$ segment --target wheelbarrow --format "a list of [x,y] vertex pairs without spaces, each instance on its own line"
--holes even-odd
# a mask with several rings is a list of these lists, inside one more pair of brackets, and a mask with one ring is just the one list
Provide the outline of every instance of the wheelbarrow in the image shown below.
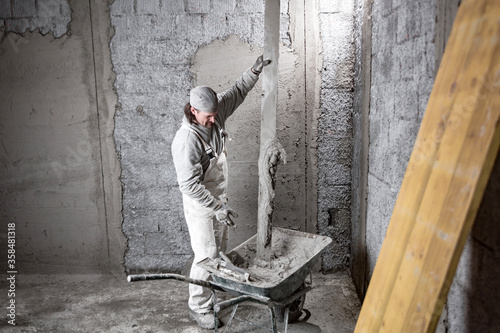
[[[224,331],[229,329],[239,304],[246,301],[254,302],[266,305],[270,308],[272,332],[277,333],[277,321],[283,321],[285,333],[287,329],[287,324],[300,317],[306,293],[313,289],[311,283],[307,284],[306,280],[316,260],[324,250],[332,241],[330,237],[275,227],[272,231],[273,245],[279,257],[274,258],[267,269],[254,267],[249,265],[255,257],[256,247],[256,235],[249,239],[232,250],[224,257],[230,261],[230,265],[238,267],[233,272],[240,273],[244,271],[247,274],[232,274],[224,269],[220,269],[217,260],[206,259],[196,264],[208,271],[211,277],[209,281],[195,280],[185,276],[176,274],[146,274],[128,275],[128,282],[161,279],[174,279],[203,286],[211,289],[214,296],[214,303],[215,323],[221,310],[234,306]],[[215,291],[221,291],[229,293],[233,298],[218,303]],[[274,264],[283,265],[284,261],[286,267],[280,270]]]

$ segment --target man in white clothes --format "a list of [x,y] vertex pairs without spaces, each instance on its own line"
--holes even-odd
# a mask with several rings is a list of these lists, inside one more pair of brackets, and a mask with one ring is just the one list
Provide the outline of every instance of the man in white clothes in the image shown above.
[[[194,260],[189,276],[194,279],[205,280],[209,277],[209,273],[195,264],[206,258],[215,259],[219,251],[226,252],[227,240],[227,226],[234,226],[232,216],[238,217],[227,204],[227,166],[225,142],[227,135],[224,129],[227,120],[244,100],[248,93],[254,86],[264,66],[269,64],[270,60],[264,61],[261,55],[252,67],[245,71],[232,87],[219,94],[207,86],[200,86],[193,88],[190,92],[190,100],[183,109],[185,114],[182,125],[176,134],[172,144],[172,152],[179,188],[182,193],[185,218],[187,223],[192,247],[194,254]],[[191,318],[197,322],[199,326],[208,329],[215,329],[215,324],[211,290],[197,285],[189,284],[189,313]]]

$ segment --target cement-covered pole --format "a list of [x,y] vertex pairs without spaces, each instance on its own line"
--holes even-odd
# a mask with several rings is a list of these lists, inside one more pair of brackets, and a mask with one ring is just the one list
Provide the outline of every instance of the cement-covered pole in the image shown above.
[[[266,144],[271,140],[275,140],[276,136],[276,121],[278,78],[279,43],[280,39],[280,0],[266,0],[265,4],[264,45],[264,60],[271,60],[271,63],[263,69],[262,78],[263,96],[261,114],[261,130],[260,153],[261,157],[258,163],[264,163],[264,157]],[[271,196],[267,193],[266,184],[259,180],[259,209],[257,229],[257,255],[260,259],[269,260],[271,256],[272,236],[272,227],[271,218],[273,205],[274,191]],[[265,177],[260,170],[266,171],[268,166],[259,166],[259,179],[261,180]],[[265,202],[263,197],[267,195],[269,202]],[[265,210],[269,211],[269,207],[271,210],[271,214],[265,213]]]

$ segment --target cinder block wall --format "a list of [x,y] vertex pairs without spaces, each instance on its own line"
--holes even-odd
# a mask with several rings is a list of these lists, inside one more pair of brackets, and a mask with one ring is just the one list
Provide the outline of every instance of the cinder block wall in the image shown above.
[[353,96],[355,55],[354,36],[354,0],[334,1],[320,0],[319,5],[320,31],[322,44],[321,93],[321,114],[318,121],[318,230],[333,239],[332,246],[325,251],[324,259],[324,268],[333,271],[349,268],[350,256],[351,232],[351,171],[353,144],[353,130],[352,123],[354,95]]
[[[113,66],[117,76],[115,84],[119,99],[118,111],[115,120],[115,136],[122,166],[124,232],[128,239],[128,249],[124,258],[127,271],[181,271],[191,256],[190,242],[182,210],[182,198],[178,189],[175,171],[171,156],[170,145],[182,119],[184,105],[189,99],[189,90],[196,85],[196,73],[191,72],[197,50],[217,39],[224,39],[231,35],[237,36],[243,41],[257,48],[262,47],[263,33],[263,1],[140,1],[126,0],[114,2],[111,6],[111,17],[115,33],[111,45]],[[239,55],[235,51],[229,49],[227,53],[220,53],[221,60],[226,61]],[[239,72],[232,79],[236,78],[253,63],[249,62],[239,67]],[[216,82],[207,83],[218,92],[229,87],[214,86]],[[203,65],[212,68],[208,62]]]
[[[137,2],[131,1],[113,2],[111,6],[112,24],[115,30],[111,46],[113,64],[117,77],[115,85],[119,100],[115,122],[115,137],[122,167],[124,231],[129,241],[125,267],[130,271],[150,270],[180,271],[192,254],[182,211],[182,203],[170,154],[170,144],[182,118],[181,108],[187,102],[189,89],[198,84],[208,84],[218,92],[228,87],[258,56],[263,43],[264,1],[157,1]],[[288,153],[288,165],[279,166],[274,225],[326,234],[334,239],[333,246],[327,250],[323,263],[324,270],[346,269],[349,262],[352,128],[351,124],[354,57],[353,32],[353,1],[334,2],[320,1],[308,3],[281,1],[281,45],[277,135]],[[240,215],[238,228],[230,233],[231,248],[256,233],[258,140],[259,136],[260,88],[259,83],[228,124],[228,130],[234,134],[229,146],[230,200]],[[323,52],[305,46],[304,25],[310,29],[319,17]],[[305,52],[318,57],[321,53],[323,62],[305,75]],[[307,109],[304,97],[309,90],[321,91],[318,104]],[[318,195],[318,202],[308,203],[309,197]],[[321,74],[320,86],[315,86],[313,80]]]
[[[225,1],[110,1],[84,2],[56,0],[0,1],[0,27],[2,47],[2,123],[7,129],[2,137],[2,162],[6,180],[2,189],[2,216],[23,226],[17,235],[27,260],[36,270],[43,263],[48,270],[59,270],[57,264],[73,270],[69,262],[84,269],[123,265],[128,270],[180,271],[187,262],[191,253],[170,153],[170,143],[181,121],[183,104],[188,100],[189,89],[198,84],[208,84],[218,91],[225,89],[260,55],[263,42],[264,1],[229,0]],[[335,240],[325,256],[323,269],[346,269],[349,255],[349,222],[350,114],[353,54],[352,39],[352,1],[343,3],[287,1],[282,0],[281,44],[277,134],[288,154],[288,164],[279,167],[274,225],[329,235]],[[238,228],[231,235],[233,247],[256,233],[260,95],[260,82],[228,124],[233,139],[229,144],[231,173],[230,200],[240,215]],[[123,251],[122,229],[127,237],[128,250]],[[20,88],[30,86],[29,95]],[[325,46],[321,52],[321,38]]]
[[[183,107],[188,100],[189,90],[197,84],[211,85],[218,92],[228,88],[241,73],[253,64],[263,47],[264,1],[129,1],[113,2],[110,13],[115,33],[111,45],[113,68],[116,74],[115,86],[119,101],[115,119],[115,138],[122,168],[124,232],[129,240],[124,264],[128,271],[181,271],[191,256],[188,233],[184,221],[181,198],[171,157],[170,148],[173,137],[181,122]],[[306,217],[307,183],[314,181],[305,177],[309,156],[308,139],[316,140],[315,129],[308,124],[304,97],[310,78],[305,78],[304,3],[281,1],[281,37],[280,72],[277,133],[288,154],[288,165],[278,167],[278,177],[274,225],[315,232],[316,217]],[[230,231],[231,246],[237,245],[256,233],[258,175],[257,170],[260,124],[261,87],[259,83],[228,123],[228,130],[232,139],[229,144],[230,196],[231,205],[239,214],[237,229]]]

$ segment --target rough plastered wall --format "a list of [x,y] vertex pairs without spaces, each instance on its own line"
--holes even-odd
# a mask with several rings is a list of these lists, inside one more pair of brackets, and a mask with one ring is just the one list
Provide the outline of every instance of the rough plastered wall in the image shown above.
[[[170,145],[182,119],[182,108],[188,100],[189,90],[196,85],[207,84],[219,92],[227,88],[255,61],[263,46],[264,0],[246,1],[158,1],[114,1],[111,7],[111,18],[115,33],[111,44],[113,67],[117,77],[115,85],[119,98],[115,120],[115,137],[122,167],[124,231],[128,239],[128,248],[125,258],[127,271],[181,271],[187,264],[192,254],[182,209],[182,203],[171,155]],[[278,167],[275,224],[305,230],[305,123],[303,60],[303,38],[294,37],[305,30],[299,14],[288,7],[288,1],[282,1],[280,75],[278,122],[278,136],[288,153],[289,164]],[[260,129],[259,119],[261,96],[260,82],[228,123],[228,131],[232,139],[228,144],[229,154],[230,183],[229,194],[230,204],[239,214],[237,228],[230,231],[230,248],[251,237],[256,231],[258,176],[257,166]],[[298,29],[291,27],[301,24]]]
[[434,36],[435,32],[435,1],[425,0],[398,3],[390,0],[374,2],[372,6],[372,41],[371,84],[369,122],[369,162],[367,208],[366,236],[367,256],[369,272],[372,272],[385,235],[392,211],[406,168],[434,80],[435,58]]
[[[368,131],[369,141],[366,204],[366,234],[364,240],[354,240],[359,243],[366,242],[367,280],[373,271],[385,234],[420,124],[423,117],[439,63],[460,1],[456,0],[422,0],[409,2],[389,1],[375,1],[369,6],[359,3],[357,12],[365,17],[358,27],[358,36],[370,37],[362,27],[372,25],[370,42],[364,40],[357,42],[361,49],[357,66],[370,70],[369,81],[362,77],[367,74],[361,70],[356,78],[356,112],[361,118],[355,117],[355,140],[363,138],[364,117],[368,116]],[[497,304],[500,287],[497,277],[500,271],[499,256],[500,251],[498,198],[500,185],[498,157],[471,234],[467,242],[459,263],[437,331],[442,332],[497,332],[500,328]],[[359,145],[355,151],[355,165],[362,165],[365,157],[362,152],[363,148]],[[366,44],[371,42],[371,58],[363,56]],[[369,98],[369,112],[364,111],[366,94]],[[364,198],[362,192],[358,197],[358,208]],[[370,82],[370,90],[366,92],[366,82]],[[354,281],[358,283],[364,278],[354,277]],[[364,222],[356,220],[359,227]],[[363,257],[363,250],[356,254]],[[364,287],[357,285],[358,291]]]
[[106,15],[107,3],[99,2],[90,7],[88,2],[57,0],[33,0],[29,1],[0,1],[0,208],[2,253],[7,253],[7,224],[15,225],[16,272],[21,273],[98,273],[122,270],[124,240],[121,231],[119,172],[112,137],[113,101],[109,55],[110,23]]
[[351,275],[359,297],[362,299],[367,286],[366,271],[366,208],[368,165],[369,129],[369,108],[371,80],[371,0],[355,0],[355,44],[356,56],[354,83],[353,124],[353,144],[352,171],[351,222],[351,250],[350,265]]
[[353,142],[352,125],[353,94],[355,53],[354,44],[354,0],[345,0],[343,1],[319,1],[321,35],[323,64],[322,68],[321,99],[321,115],[318,121],[318,230],[323,234],[333,238],[332,246],[326,250],[323,259],[323,268],[329,270],[337,270],[349,268],[351,231],[351,170]]

